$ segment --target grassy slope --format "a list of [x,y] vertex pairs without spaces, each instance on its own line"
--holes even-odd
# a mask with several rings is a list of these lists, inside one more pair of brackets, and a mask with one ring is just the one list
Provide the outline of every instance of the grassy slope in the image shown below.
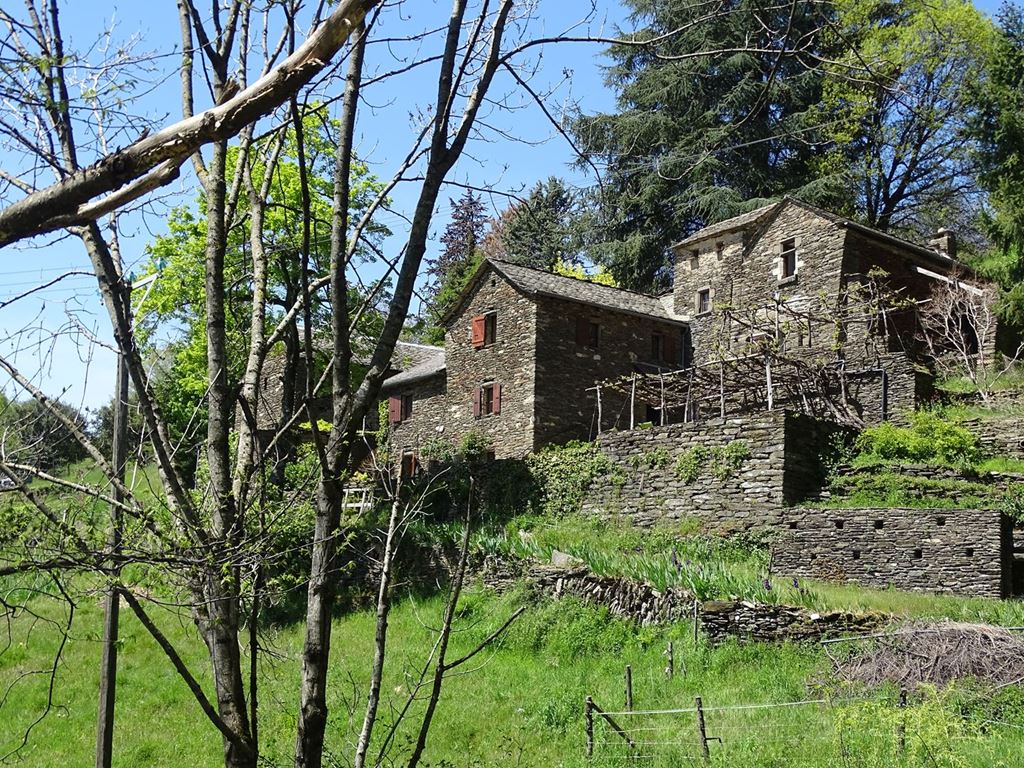
[[[747,702],[802,700],[808,696],[807,682],[821,678],[828,662],[819,647],[727,645],[716,649],[693,645],[691,624],[662,629],[641,629],[568,602],[547,603],[531,607],[496,652],[484,655],[469,673],[449,680],[426,757],[430,766],[584,766],[581,703],[588,694],[607,710],[621,708],[623,665],[632,664],[637,707],[647,708],[688,707],[699,693],[707,706]],[[118,766],[218,765],[220,742],[150,638],[131,616],[124,617],[116,743]],[[73,632],[57,677],[55,710],[36,727],[22,756],[25,766],[82,765],[90,763],[93,745],[100,610],[92,599],[80,601]],[[832,715],[817,707],[708,714],[709,732],[724,737],[728,765],[826,766],[842,758]],[[337,620],[335,630],[330,748],[344,756],[357,726],[349,712],[361,705],[373,631],[371,614],[363,612]],[[266,755],[274,764],[287,765],[293,737],[300,632],[292,627],[266,639],[280,657],[261,668],[263,730]],[[436,598],[423,601],[403,600],[393,613],[386,696],[396,705],[409,686],[403,674],[420,666],[442,604]],[[47,626],[21,619],[14,622],[14,648],[0,656],[0,685],[7,686],[29,670],[43,668],[55,649],[56,635]],[[618,718],[658,745],[647,748],[662,757],[650,765],[669,765],[695,753],[693,715]],[[0,712],[0,744],[7,750],[44,705],[47,679],[38,676],[18,681]],[[508,615],[515,598],[469,593],[452,653],[464,652]],[[1024,742],[1012,729],[1002,729],[984,739],[966,738],[977,731],[967,730],[948,740],[966,757],[963,765],[1013,765],[1010,757]],[[205,657],[192,628],[164,613],[161,622],[205,680]],[[893,744],[891,728],[883,722],[875,735],[855,708],[856,723],[843,738],[865,750]],[[618,765],[616,739],[599,726],[600,765]],[[922,596],[905,598],[908,609],[936,613],[957,605]],[[666,641],[674,640],[679,676],[668,682],[662,674]],[[943,728],[961,727],[946,714],[939,720]],[[944,766],[941,743],[932,745]]]

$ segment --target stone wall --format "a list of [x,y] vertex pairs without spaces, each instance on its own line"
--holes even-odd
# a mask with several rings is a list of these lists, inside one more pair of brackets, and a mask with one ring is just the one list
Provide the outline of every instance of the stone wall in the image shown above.
[[[537,297],[537,315],[535,404],[536,410],[535,445],[560,444],[573,439],[590,440],[598,433],[596,393],[585,391],[599,381],[632,374],[636,362],[658,363],[676,368],[681,365],[688,337],[685,327],[655,319],[548,297]],[[615,428],[630,425],[628,399],[605,389],[602,402],[603,428]],[[597,349],[576,342],[576,328],[579,319],[595,322],[599,328]],[[652,360],[652,336],[657,333],[672,339],[673,360]],[[646,403],[636,402],[635,419],[637,423],[647,420]]]
[[[676,312],[694,315],[691,326],[695,361],[701,363],[713,358],[719,346],[714,341],[717,312],[695,315],[696,294],[703,289],[710,289],[712,305],[754,309],[771,305],[777,292],[782,301],[797,304],[815,300],[819,294],[831,296],[839,294],[846,231],[831,221],[797,205],[787,205],[760,231],[744,236],[738,232],[725,233],[689,245],[676,256],[674,292]],[[797,273],[789,278],[781,278],[782,241],[795,238],[797,253]],[[832,341],[830,332],[815,343],[818,347],[807,350],[810,355],[828,349]],[[726,337],[740,344],[745,330],[737,325]]]
[[[490,438],[497,458],[520,457],[534,449],[534,404],[536,309],[533,301],[516,290],[490,266],[479,279],[478,286],[449,327],[445,340],[448,390],[446,433],[456,441],[472,429]],[[474,417],[473,396],[482,383],[491,381],[501,385],[501,406],[499,414]],[[495,343],[475,349],[471,342],[472,317],[491,312],[497,312]]]
[[444,430],[447,406],[446,385],[444,371],[431,378],[412,383],[391,394],[396,396],[411,395],[413,399],[411,417],[391,426],[391,443],[399,456],[404,449],[418,451],[425,441],[445,436]]
[[[696,517],[723,529],[739,529],[780,524],[785,507],[818,493],[824,480],[818,452],[838,426],[790,412],[773,413],[605,433],[598,438],[601,451],[612,460],[612,470],[593,482],[583,505],[583,512],[608,516],[627,515],[636,525],[650,525],[658,521]],[[693,459],[698,451],[721,451],[731,445],[745,445],[748,455],[734,468],[725,469],[711,458],[695,473],[680,469],[680,463]]]
[[1018,458],[1024,458],[1024,418],[1007,418],[998,420],[969,420],[964,423],[979,439],[980,443],[987,453],[994,455],[1003,455]]
[[857,614],[846,612],[819,613],[803,608],[784,605],[758,604],[744,601],[734,602],[708,602],[702,603],[699,615],[700,628],[713,645],[734,637],[744,641],[770,642],[793,641],[818,641],[822,639],[878,632],[892,619],[888,615],[876,613]]
[[643,625],[671,623],[693,617],[694,597],[684,589],[670,589],[662,593],[647,584],[623,578],[596,575],[583,566],[558,566],[488,556],[473,575],[486,586],[501,593],[525,584],[537,592],[553,598],[571,596],[593,605],[606,607],[612,615],[635,621]]
[[826,579],[882,587],[999,597],[1009,594],[1012,568],[1012,529],[1009,519],[996,510],[912,509],[844,509],[794,508],[784,512],[781,538],[773,547],[772,570],[780,575]]

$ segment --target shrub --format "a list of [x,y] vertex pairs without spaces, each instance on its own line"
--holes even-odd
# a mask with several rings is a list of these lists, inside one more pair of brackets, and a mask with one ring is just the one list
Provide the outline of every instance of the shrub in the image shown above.
[[938,410],[921,410],[911,414],[909,427],[897,426],[887,422],[865,429],[857,439],[856,446],[860,453],[860,459],[871,458],[885,462],[904,461],[919,463],[936,463],[959,466],[973,465],[981,460],[982,456],[977,437],[967,428],[945,416]]

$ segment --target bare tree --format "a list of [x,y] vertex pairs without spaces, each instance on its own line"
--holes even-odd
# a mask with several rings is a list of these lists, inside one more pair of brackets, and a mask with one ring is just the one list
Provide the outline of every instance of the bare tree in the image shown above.
[[1013,368],[1024,351],[1024,341],[1009,354],[999,354],[996,336],[1000,329],[1000,320],[997,313],[997,289],[992,285],[975,283],[954,275],[949,279],[936,282],[929,298],[919,307],[920,334],[935,368],[944,377],[965,377],[985,403],[989,401],[1000,382]]

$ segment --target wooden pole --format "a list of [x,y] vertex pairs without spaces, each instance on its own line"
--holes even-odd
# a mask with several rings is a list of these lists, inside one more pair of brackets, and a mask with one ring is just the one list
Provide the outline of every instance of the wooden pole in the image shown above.
[[904,757],[906,750],[906,716],[904,711],[907,705],[907,691],[905,687],[901,687],[899,697],[899,701],[898,705],[901,711],[897,729],[897,751],[899,756]]
[[719,369],[720,401],[720,415],[723,419],[726,414],[726,401],[725,394],[724,371],[724,360],[720,360]]
[[664,378],[662,373],[659,373],[660,387],[661,391],[660,412],[660,425],[664,426],[666,422],[665,403],[665,393]]
[[693,639],[695,648],[698,643],[698,631],[699,627],[698,616],[698,602],[695,597],[693,607]]
[[695,703],[698,729],[702,752],[703,759],[705,763],[710,763],[710,753],[706,731],[706,727],[704,713],[702,705],[702,700],[699,696],[695,698]]
[[625,665],[625,708],[628,712],[633,710],[633,690],[631,665]]
[[593,756],[594,746],[594,727],[593,714],[594,706],[592,697],[588,696],[585,701],[585,717],[586,739],[586,754],[589,759]]
[[636,384],[636,375],[634,372],[632,379],[630,401],[630,430],[634,429],[635,423],[635,406]]
[[636,745],[632,738],[628,734],[611,716],[607,714],[599,707],[591,701],[591,706],[593,710],[604,719],[616,734],[625,740],[630,749],[635,749]]
[[771,362],[770,355],[766,352],[765,359],[767,395],[767,407],[769,411],[773,410],[774,402],[773,384],[772,375]]
[[602,432],[602,411],[601,388],[599,384],[596,388],[597,406],[597,433],[599,436]]
[[666,651],[667,661],[667,665],[665,671],[666,677],[670,680],[674,678],[674,653],[673,642],[669,640]]

